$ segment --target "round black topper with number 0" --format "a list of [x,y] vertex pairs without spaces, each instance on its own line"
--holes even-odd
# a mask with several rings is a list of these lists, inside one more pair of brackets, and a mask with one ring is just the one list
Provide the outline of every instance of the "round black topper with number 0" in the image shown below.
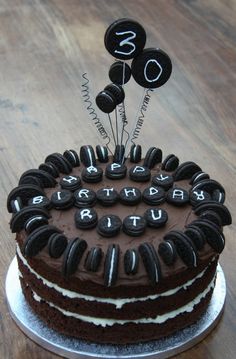
[[116,58],[126,60],[131,59],[137,56],[143,49],[145,45],[146,41],[146,33],[143,27],[137,22],[133,20],[129,19],[119,19],[111,24],[106,31],[104,40],[105,46],[109,53]]
[[145,88],[157,88],[165,84],[168,80],[171,74],[172,70],[172,64],[170,59],[168,55],[163,51],[157,48],[150,48],[146,49],[132,61],[131,69],[133,77],[138,84]]

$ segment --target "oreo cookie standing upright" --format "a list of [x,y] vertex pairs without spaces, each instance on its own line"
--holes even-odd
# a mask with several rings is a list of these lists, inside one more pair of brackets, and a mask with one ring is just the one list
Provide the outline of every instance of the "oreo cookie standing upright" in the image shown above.
[[109,159],[108,152],[108,150],[106,146],[98,145],[96,145],[96,151],[97,157],[99,161],[99,162],[103,163],[107,163]]
[[108,248],[105,259],[104,270],[104,284],[106,287],[110,287],[114,285],[116,282],[118,275],[119,256],[120,250],[118,245],[116,244],[112,244],[108,246]]
[[162,160],[162,151],[158,148],[154,147],[150,147],[146,154],[144,159],[143,166],[148,168],[151,169],[157,164],[161,162]]
[[84,165],[86,167],[92,166],[96,166],[96,159],[94,151],[92,146],[90,145],[83,145],[85,146],[81,146],[80,151],[80,157],[81,161]]
[[87,247],[87,245],[86,241],[77,237],[72,240],[70,240],[64,253],[63,260],[62,268],[62,272],[63,276],[67,278],[71,275],[75,273],[84,253]]
[[137,163],[141,161],[142,153],[142,149],[140,145],[133,144],[131,147],[130,152],[130,162],[135,163]]
[[178,157],[173,154],[170,154],[163,160],[161,169],[166,171],[169,172],[176,170],[179,164],[179,160]]
[[73,167],[75,167],[80,166],[80,162],[79,157],[76,151],[71,149],[70,150],[66,150],[63,154],[63,155],[70,163]]
[[155,249],[151,243],[142,243],[139,247],[139,252],[141,256],[146,270],[152,285],[154,286],[157,285],[161,278],[161,268],[159,260]]
[[129,249],[125,252],[124,259],[124,265],[125,273],[128,275],[132,275],[136,274],[138,270],[139,260],[139,255],[137,249]]

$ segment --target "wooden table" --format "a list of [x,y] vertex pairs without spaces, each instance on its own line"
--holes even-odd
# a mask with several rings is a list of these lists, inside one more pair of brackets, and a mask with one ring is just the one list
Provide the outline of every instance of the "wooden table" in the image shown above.
[[[152,97],[147,117],[139,142],[146,150],[148,145],[155,145],[163,149],[164,154],[175,153],[182,162],[190,159],[196,162],[215,179],[224,184],[227,194],[226,204],[235,218],[236,212],[235,206],[236,200],[235,182],[236,168],[236,142],[236,29],[235,24],[236,0],[210,0],[206,1],[166,0],[93,1],[89,0],[0,0],[0,179],[1,221],[0,264],[1,282],[0,317],[1,330],[0,341],[0,358],[53,358],[57,357],[36,345],[19,330],[12,320],[7,308],[4,291],[5,276],[15,250],[14,236],[10,233],[8,224],[10,217],[5,208],[6,197],[10,190],[17,185],[20,174],[26,169],[37,167],[49,153],[63,151],[70,148],[78,149],[83,144],[98,144],[100,140],[88,116],[81,95],[82,73],[87,72],[90,79],[91,96],[95,96],[109,83],[108,70],[113,59],[104,48],[103,41],[104,32],[110,23],[119,18],[126,17],[135,18],[143,24],[148,35],[147,46],[163,48],[170,56],[173,62],[173,73],[167,85],[157,90]],[[201,343],[177,357],[183,359],[212,358],[217,359],[236,358],[236,333],[236,282],[235,269],[236,248],[234,235],[235,225],[225,228],[227,244],[220,260],[227,280],[227,297],[224,315],[216,329]],[[129,121],[134,118],[142,91],[132,80],[126,87],[126,104]]]

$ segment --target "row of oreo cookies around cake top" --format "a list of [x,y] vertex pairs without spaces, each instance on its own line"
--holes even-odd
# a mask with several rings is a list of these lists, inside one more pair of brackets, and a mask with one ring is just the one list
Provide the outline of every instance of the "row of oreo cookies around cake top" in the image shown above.
[[[224,236],[221,229],[215,220],[217,216],[211,215],[217,212],[210,210],[201,212],[200,218],[187,225],[184,231],[176,230],[172,230],[165,235],[162,242],[158,245],[154,243],[145,242],[138,246],[133,245],[122,255],[119,245],[113,243],[109,244],[105,253],[97,246],[90,248],[87,252],[86,259],[84,254],[87,248],[87,242],[83,239],[77,237],[69,240],[59,229],[52,225],[46,224],[36,228],[28,235],[23,246],[23,254],[27,257],[35,257],[43,248],[47,247],[48,252],[51,257],[56,259],[62,256],[62,275],[67,278],[75,273],[82,258],[83,258],[85,269],[90,272],[95,272],[99,270],[104,256],[104,286],[114,286],[119,275],[118,270],[118,264],[121,259],[123,263],[126,275],[135,275],[139,270],[139,262],[142,260],[151,283],[155,285],[159,282],[162,276],[162,261],[168,266],[172,266],[179,257],[185,264],[188,268],[197,267],[199,262],[199,254],[204,247],[206,242],[213,248],[216,253],[221,253],[225,244]],[[218,208],[218,212],[226,222],[225,214],[219,208],[223,205],[215,203]]]

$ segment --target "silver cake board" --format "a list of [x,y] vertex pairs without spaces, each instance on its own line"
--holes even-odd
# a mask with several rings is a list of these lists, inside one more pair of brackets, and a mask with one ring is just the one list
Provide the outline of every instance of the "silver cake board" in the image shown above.
[[220,264],[217,268],[217,276],[215,288],[209,305],[204,315],[194,324],[182,330],[171,336],[158,340],[144,343],[125,345],[105,345],[88,342],[62,335],[47,327],[45,323],[34,313],[27,303],[22,292],[18,275],[18,268],[16,256],[11,263],[8,270],[5,287],[7,300],[10,313],[15,322],[24,333],[35,342],[44,348],[50,351],[66,358],[88,359],[92,357],[99,358],[156,358],[161,359],[170,357],[188,349],[202,340],[217,324],[223,311],[226,294],[226,284],[224,274]]

